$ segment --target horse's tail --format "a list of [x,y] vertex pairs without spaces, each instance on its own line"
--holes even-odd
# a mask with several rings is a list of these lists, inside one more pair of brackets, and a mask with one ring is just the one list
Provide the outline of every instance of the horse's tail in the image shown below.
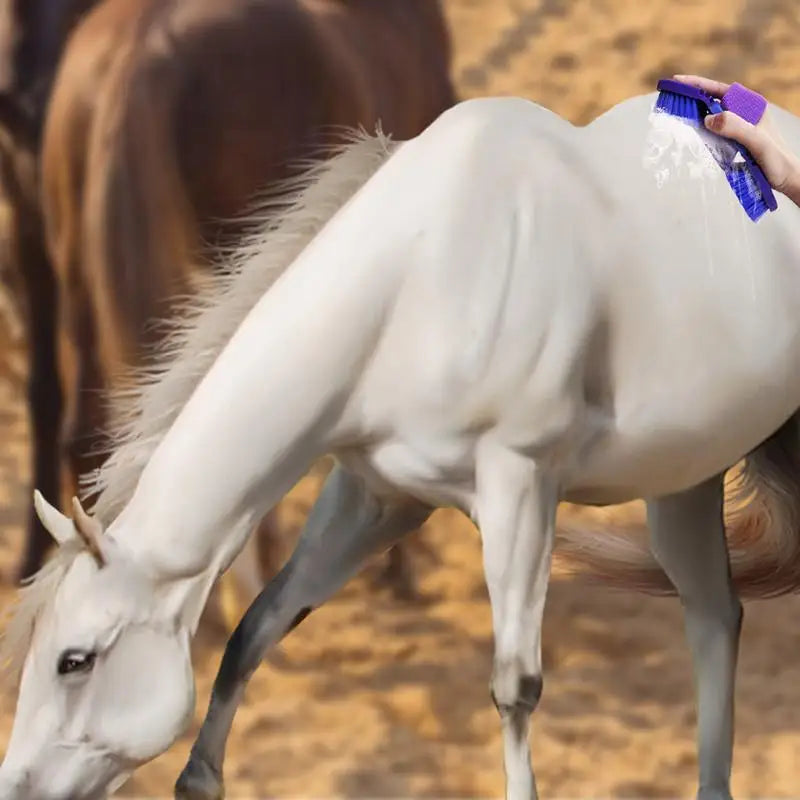
[[[727,524],[732,576],[740,596],[763,598],[786,594],[800,589],[800,415],[795,414],[779,430],[746,457],[742,470],[732,479]],[[562,552],[570,562],[602,584],[638,590],[649,594],[675,594],[674,588],[656,561],[643,537],[629,536],[600,528],[566,524],[559,532]]]

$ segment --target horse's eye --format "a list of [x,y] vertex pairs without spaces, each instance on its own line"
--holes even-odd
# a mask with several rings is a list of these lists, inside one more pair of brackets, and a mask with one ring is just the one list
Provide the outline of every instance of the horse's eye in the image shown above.
[[63,653],[59,659],[58,666],[58,675],[64,675],[90,671],[94,665],[95,659],[95,653],[75,650],[70,650]]

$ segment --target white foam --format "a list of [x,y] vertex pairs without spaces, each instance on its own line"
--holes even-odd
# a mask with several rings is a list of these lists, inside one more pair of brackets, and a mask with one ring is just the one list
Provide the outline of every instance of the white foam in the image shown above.
[[[732,264],[725,264],[726,268],[736,267],[740,272],[744,290],[755,302],[761,287],[763,277],[755,265],[750,241],[755,228],[738,206],[734,193],[729,189],[721,164],[735,163],[742,159],[733,143],[714,134],[703,127],[695,127],[664,111],[654,110],[649,117],[649,127],[642,156],[642,166],[652,174],[659,190],[669,182],[678,195],[678,203],[691,202],[691,208],[699,210],[694,219],[701,219],[704,227],[705,259],[709,276],[716,276],[714,239],[719,232],[718,224],[713,231],[708,210],[709,204],[728,203],[739,222],[738,234],[741,257]],[[750,320],[750,324],[757,325],[758,320]],[[725,235],[735,235],[731,230]]]
[[687,178],[691,180],[716,181],[725,177],[716,160],[729,161],[733,156],[727,152],[730,145],[704,128],[697,128],[666,112],[654,110],[649,117],[650,127],[646,138],[642,161],[644,168],[653,172],[657,186],[661,188],[666,182],[680,178]]

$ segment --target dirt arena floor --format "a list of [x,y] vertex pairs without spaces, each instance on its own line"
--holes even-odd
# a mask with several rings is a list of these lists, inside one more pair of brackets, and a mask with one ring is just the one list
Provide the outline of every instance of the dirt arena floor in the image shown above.
[[[499,725],[488,695],[492,640],[476,530],[454,511],[442,511],[422,530],[414,556],[422,600],[404,604],[372,586],[370,568],[292,634],[272,660],[254,678],[230,740],[226,777],[229,798],[296,797],[498,797],[503,790]],[[455,40],[455,72],[462,95],[514,94],[528,97],[581,124],[628,96],[650,90],[658,76],[688,70],[749,83],[800,115],[800,8],[795,0],[446,0]],[[533,725],[532,747],[540,791],[544,797],[687,797],[695,791],[694,715],[690,669],[678,603],[586,587],[556,575],[549,594],[544,637],[545,693]],[[800,597],[746,606],[737,695],[737,737],[733,786],[736,797],[800,797]],[[22,390],[24,359],[12,332],[3,334],[0,390],[0,569],[8,570],[18,550],[27,495],[27,428]],[[187,755],[196,726],[162,758],[142,769],[119,794],[124,797],[167,797]],[[224,641],[209,622],[196,643],[199,722]],[[320,478],[308,477],[292,493],[280,511],[282,524],[296,531],[314,499]],[[604,511],[563,513],[607,514],[625,525],[641,525],[639,504]],[[4,746],[11,720],[13,697],[0,699],[0,746]],[[0,603],[10,598],[10,589],[0,587]]]

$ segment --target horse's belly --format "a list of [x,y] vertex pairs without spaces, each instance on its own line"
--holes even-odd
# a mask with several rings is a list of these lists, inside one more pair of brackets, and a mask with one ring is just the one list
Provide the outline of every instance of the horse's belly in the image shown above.
[[473,436],[434,435],[415,442],[406,437],[391,437],[365,450],[341,451],[336,454],[344,466],[361,476],[378,495],[394,494],[400,491],[434,507],[452,506],[469,512],[474,503],[474,456],[475,440]]
[[751,383],[726,381],[724,373],[716,372],[709,366],[716,379],[697,389],[697,394],[675,389],[653,397],[649,406],[642,407],[634,417],[614,419],[593,441],[570,471],[565,487],[566,500],[584,503],[617,503],[641,497],[664,495],[689,488],[731,467],[770,436],[797,409],[800,386],[796,377],[780,385],[773,378],[769,390],[764,391],[755,374]]

